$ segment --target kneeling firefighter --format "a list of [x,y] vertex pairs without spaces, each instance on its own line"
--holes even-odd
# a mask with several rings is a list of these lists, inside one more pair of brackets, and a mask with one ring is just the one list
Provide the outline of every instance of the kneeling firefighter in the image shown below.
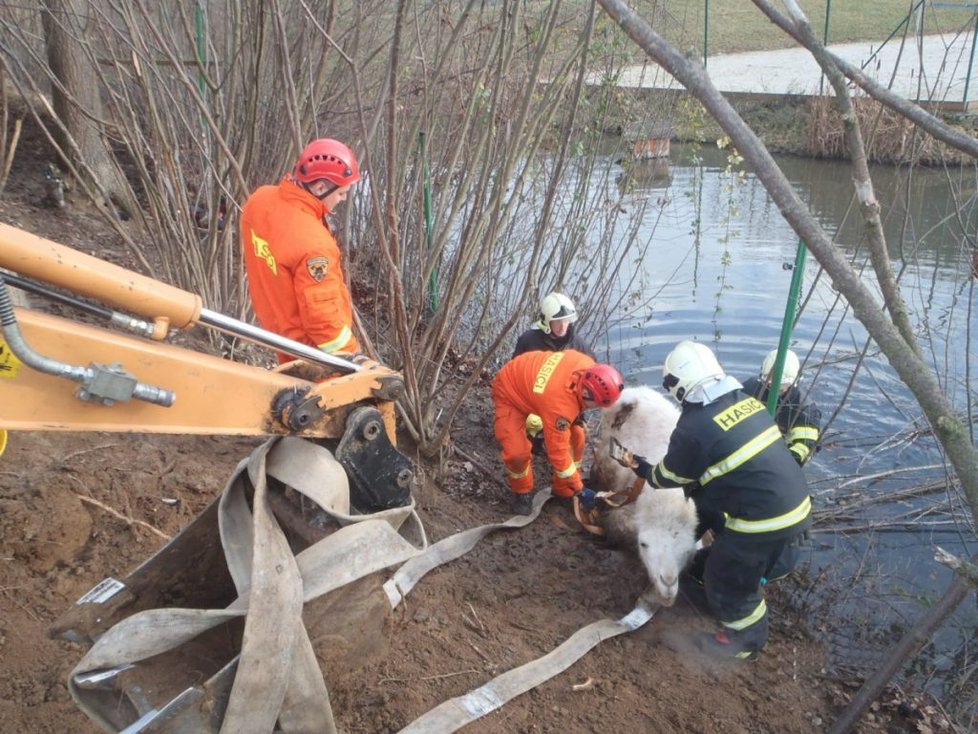
[[532,511],[532,445],[524,424],[528,415],[535,414],[541,417],[547,456],[553,468],[553,494],[559,497],[570,497],[584,489],[580,471],[586,439],[586,430],[580,418],[584,410],[596,407],[609,407],[617,401],[624,386],[621,376],[615,368],[606,364],[598,364],[589,356],[575,350],[557,352],[532,351],[519,355],[505,364],[493,381],[492,393],[495,410],[495,435],[501,446],[509,484],[514,494],[514,512],[526,515]]
[[[538,319],[518,338],[513,354],[513,358],[530,351],[541,351],[556,352],[572,349],[594,357],[593,350],[576,332],[575,325],[578,320],[577,310],[572,300],[564,294],[555,291],[548,294],[540,301]],[[542,421],[539,415],[531,414],[526,418],[526,429],[533,445],[533,453],[542,454],[544,450],[542,428]]]
[[723,628],[701,642],[706,651],[725,658],[754,659],[768,641],[768,612],[762,586],[789,573],[798,562],[800,547],[811,525],[811,503],[803,472],[786,445],[780,431],[761,402],[743,392],[739,382],[726,374],[709,347],[692,341],[682,341],[668,354],[663,369],[663,385],[683,406],[665,457],[654,467],[638,456],[635,472],[655,487],[684,487],[693,498],[702,517],[719,517],[724,521],[712,528],[718,533],[706,556],[702,579],[708,602]]
[[[797,354],[789,349],[785,356],[785,361],[780,384],[775,419],[798,465],[804,466],[817,452],[820,435],[821,412],[815,404],[804,400],[799,387],[801,365]],[[767,404],[773,378],[774,368],[778,350],[772,350],[764,358],[759,376],[750,378],[744,382],[743,390],[748,394],[755,396],[763,403]]]

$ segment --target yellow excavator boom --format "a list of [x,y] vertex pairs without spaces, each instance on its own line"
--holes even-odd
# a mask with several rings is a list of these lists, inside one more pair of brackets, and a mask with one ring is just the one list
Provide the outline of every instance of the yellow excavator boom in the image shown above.
[[[404,384],[399,374],[374,361],[333,356],[207,309],[196,295],[0,223],[0,453],[7,431],[90,431],[289,436],[265,441],[238,468],[223,492],[178,535],[123,579],[107,577],[81,598],[52,629],[57,635],[94,646],[69,677],[70,693],[85,713],[109,731],[213,732],[272,729],[281,709],[292,730],[335,731],[326,687],[302,619],[304,598],[342,608],[345,593],[360,599],[368,588],[378,593],[376,573],[419,553],[427,542],[411,496],[413,465],[396,447],[394,403]],[[201,327],[216,329],[297,358],[270,371],[169,342],[171,331]],[[64,306],[65,310],[14,306],[10,286]],[[126,651],[106,664],[102,635],[119,642]],[[156,654],[146,654],[164,628],[175,634]],[[190,638],[195,651],[191,677],[180,659]],[[265,710],[263,724],[256,724],[250,703],[261,700]],[[356,618],[347,628],[352,636],[374,629]],[[286,696],[265,695],[270,686],[304,693]],[[140,634],[145,617],[180,621],[152,623]],[[73,310],[86,317],[79,321],[59,315]]]
[[[394,442],[394,401],[402,389],[401,375],[375,362],[345,360],[207,310],[196,295],[18,229],[0,223],[0,268],[13,271],[0,279],[0,429],[256,435],[291,434],[312,437],[339,438],[343,433],[347,416],[356,406],[371,405],[381,413],[388,438]],[[273,371],[165,343],[173,328],[185,331],[199,323],[303,358]],[[109,321],[128,330],[130,334],[29,309],[14,308],[8,294],[6,280],[61,288],[73,297],[87,297],[121,312],[105,309]]]

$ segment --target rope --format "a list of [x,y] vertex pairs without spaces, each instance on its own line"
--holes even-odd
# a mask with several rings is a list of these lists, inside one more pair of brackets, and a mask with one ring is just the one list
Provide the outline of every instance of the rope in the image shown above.
[[[601,500],[607,508],[616,509],[636,501],[646,485],[646,480],[642,477],[637,477],[629,489],[615,492],[600,492],[596,494],[597,499]],[[583,508],[579,498],[576,495],[573,499],[573,507],[575,516],[583,528],[593,535],[604,536],[605,532],[599,521],[601,510],[596,506],[589,510]]]

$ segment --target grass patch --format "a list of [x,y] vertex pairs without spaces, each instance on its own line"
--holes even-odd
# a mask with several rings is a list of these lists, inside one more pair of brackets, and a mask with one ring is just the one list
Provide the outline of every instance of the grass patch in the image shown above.
[[[630,6],[672,44],[689,55],[701,58],[706,45],[710,54],[781,49],[795,46],[794,41],[773,24],[748,0],[631,0]],[[882,41],[895,32],[904,33],[912,0],[834,0],[797,0],[820,38],[825,34],[826,9],[831,4],[828,31],[828,44],[861,41]],[[931,0],[923,2],[923,32],[927,34],[956,32],[973,29],[975,16],[974,10],[951,8],[935,8]],[[917,15],[910,22],[911,34],[917,26]],[[583,10],[589,4],[584,0],[575,0]],[[965,0],[948,0],[944,4],[959,3],[965,5]]]

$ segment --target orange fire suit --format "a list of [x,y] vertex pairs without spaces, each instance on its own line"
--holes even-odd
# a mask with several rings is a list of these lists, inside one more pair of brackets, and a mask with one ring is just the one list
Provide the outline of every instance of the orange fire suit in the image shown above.
[[[353,319],[351,298],[343,274],[339,247],[324,218],[330,213],[320,200],[287,177],[278,184],[259,187],[247,200],[242,210],[240,234],[252,302],[257,318],[264,329],[330,353],[359,351],[359,345],[352,329]],[[279,353],[280,362],[290,361],[292,357]]]
[[532,445],[526,434],[525,419],[533,412],[542,418],[545,444],[548,458],[553,468],[553,493],[559,497],[571,497],[584,486],[580,472],[586,438],[586,428],[576,422],[584,407],[576,389],[580,373],[596,363],[590,356],[574,350],[560,352],[530,351],[515,357],[504,365],[493,381],[492,392],[495,410],[495,435],[502,448],[502,456],[511,490],[520,495],[533,490]]

